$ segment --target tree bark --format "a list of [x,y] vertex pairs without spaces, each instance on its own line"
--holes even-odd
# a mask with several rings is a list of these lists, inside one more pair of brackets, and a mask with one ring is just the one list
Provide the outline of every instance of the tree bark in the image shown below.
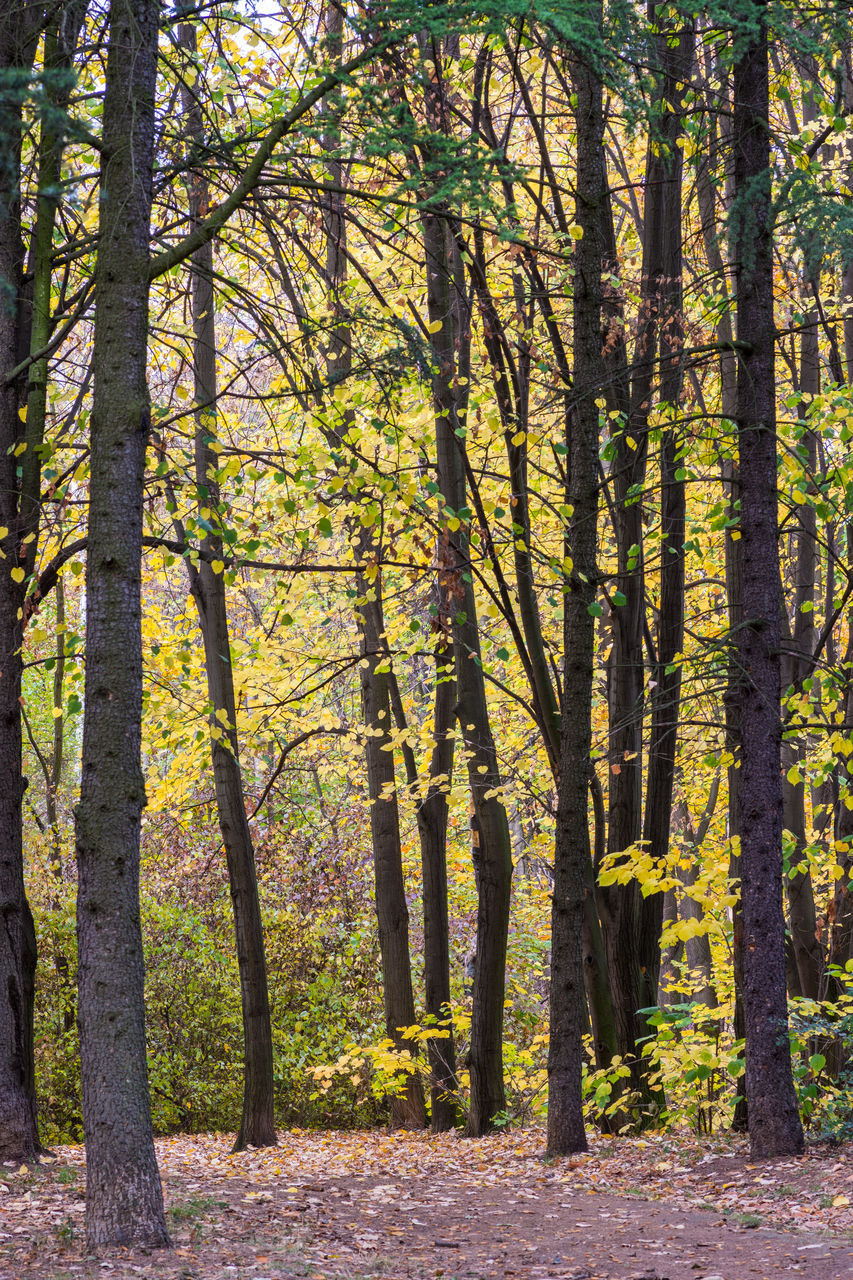
[[453,642],[457,696],[456,717],[466,754],[473,811],[472,838],[477,875],[478,907],[470,1059],[470,1107],[467,1128],[468,1136],[480,1136],[493,1128],[496,1116],[506,1108],[503,1074],[503,1026],[506,958],[512,871],[511,840],[482,670],[476,600],[470,567],[471,545],[466,511],[466,481],[463,451],[465,420],[455,388],[456,342],[463,348],[468,339],[458,332],[460,318],[452,300],[456,285],[452,272],[449,229],[443,208],[427,208],[422,215],[430,324],[439,326],[432,335],[433,397],[436,413],[436,455],[438,484],[444,506],[442,534],[449,618]]
[[[734,995],[733,1028],[735,1039],[742,1040],[746,1034],[743,998],[743,923],[740,887],[740,816],[739,797],[740,777],[741,674],[737,646],[742,619],[741,556],[742,543],[739,529],[730,524],[726,526],[724,547],[726,591],[729,634],[726,661],[726,686],[724,694],[725,743],[730,759],[727,769],[727,825],[730,848],[729,881],[736,886],[737,897],[732,910],[732,947]],[[697,197],[708,264],[718,280],[718,287],[725,288],[727,268],[717,233],[716,192],[707,161],[702,160],[697,171]],[[719,372],[721,390],[720,407],[724,420],[734,422],[737,412],[737,368],[731,312],[727,307],[721,314],[717,324],[717,336],[720,347]],[[721,463],[721,476],[730,522],[737,516],[738,487],[736,462],[724,456]],[[735,1105],[731,1128],[736,1132],[746,1132],[748,1128],[748,1111],[745,1093],[741,1093]],[[726,191],[726,208],[730,206],[730,192]],[[733,183],[730,174],[727,187]]]
[[23,871],[22,801],[27,782],[23,776],[21,697],[23,622],[26,582],[13,579],[10,571],[23,569],[26,555],[20,513],[17,454],[25,429],[18,416],[27,392],[24,380],[6,383],[6,376],[18,363],[27,348],[27,319],[23,296],[24,251],[21,224],[20,180],[22,113],[43,15],[41,5],[24,2],[4,5],[0,13],[0,283],[0,514],[2,560],[0,564],[0,1160],[34,1160],[42,1150],[38,1135],[33,1052],[33,1011],[37,952],[34,924],[25,891]]
[[[592,700],[595,636],[594,605],[598,583],[597,556],[599,409],[597,402],[605,381],[602,354],[602,269],[605,252],[603,229],[606,213],[603,87],[599,73],[579,60],[572,71],[576,96],[577,164],[576,222],[584,232],[575,251],[573,298],[574,392],[567,406],[566,439],[568,462],[566,503],[573,509],[565,533],[565,555],[572,561],[564,591],[564,667],[552,919],[547,1150],[554,1155],[586,1149],[581,1086],[584,981],[582,939],[586,867],[590,862],[588,803],[591,768]],[[602,7],[592,4],[589,15],[600,32]]]
[[[416,1044],[404,1032],[416,1023],[409,943],[409,915],[405,889],[394,756],[391,731],[391,684],[394,679],[385,636],[382,575],[378,567],[368,568],[382,553],[373,526],[363,525],[354,517],[350,522],[350,533],[359,540],[354,550],[360,567],[356,577],[356,614],[361,656],[359,673],[364,730],[364,746],[368,783],[375,896],[381,958],[386,1035],[398,1052],[416,1053]],[[335,322],[326,355],[326,375],[332,389],[352,374],[352,351],[348,312],[340,296],[347,274],[344,167],[340,159],[339,92],[327,98],[325,135],[326,167],[333,188],[323,204],[326,239],[326,282]],[[426,1127],[426,1113],[420,1076],[415,1069],[402,1072],[401,1087],[391,1098],[391,1127],[415,1130]],[[344,7],[338,0],[329,0],[324,13],[329,52],[339,60],[343,33]],[[331,444],[340,449],[334,425],[326,431]],[[344,411],[341,436],[351,424],[350,411]]]
[[87,1163],[86,1238],[89,1249],[119,1245],[168,1246],[161,1186],[153,1145],[147,1075],[144,1017],[144,970],[139,907],[140,823],[145,794],[141,763],[142,660],[140,587],[144,464],[151,419],[146,373],[148,326],[149,227],[154,153],[154,102],[160,5],[154,0],[113,0],[110,7],[100,196],[93,359],[94,395],[91,428],[91,468],[86,589],[86,667],[81,796],[76,812],[78,969],[82,1094]]
[[[403,873],[398,803],[392,742],[389,659],[385,652],[384,622],[381,604],[381,574],[378,569],[371,581],[362,571],[356,576],[358,621],[362,656],[360,678],[370,810],[376,906],[382,969],[386,1035],[399,1052],[414,1052],[415,1044],[405,1036],[406,1029],[416,1023],[409,946],[409,917]],[[420,1078],[414,1070],[402,1073],[402,1089],[391,1097],[391,1127],[422,1130],[427,1122]],[[370,561],[373,539],[369,530],[363,530],[362,543],[357,553],[362,564]]]
[[792,1080],[785,982],[785,924],[782,909],[782,810],[780,672],[780,621],[782,605],[778,549],[773,290],[767,12],[762,0],[752,6],[752,27],[736,33],[740,47],[735,64],[733,134],[735,189],[738,360],[736,421],[738,436],[743,623],[738,634],[738,652],[743,678],[741,727],[740,833],[744,939],[743,968],[746,1027],[746,1081],[752,1154],[758,1158],[795,1154],[803,1149],[803,1134]]
[[[454,727],[456,697],[452,644],[442,637],[449,624],[448,602],[445,597],[446,584],[440,568],[436,585],[439,615],[439,639],[435,651],[435,690],[433,720],[433,741],[426,794],[417,802],[416,815],[421,850],[424,941],[425,1010],[429,1025],[435,1027],[440,1034],[425,1041],[431,1072],[430,1101],[430,1128],[435,1134],[453,1129],[458,1116],[456,1059],[451,1006],[448,891],[446,855],[450,789],[455,750]],[[412,754],[411,764],[407,767],[410,789],[416,793],[419,785],[415,762]],[[405,723],[397,717],[398,729]],[[443,552],[439,543],[439,561]]]
[[[783,791],[783,827],[794,840],[793,866],[786,875],[786,891],[792,944],[801,994],[815,1000],[821,997],[824,959],[810,868],[796,870],[807,844],[806,827],[805,783],[790,780],[789,773],[802,757],[803,742],[788,735],[782,745]],[[798,507],[795,546],[792,620],[789,626],[787,612],[783,609],[783,649],[781,678],[783,694],[790,686],[799,686],[808,673],[807,666],[816,642],[814,606],[817,567],[816,514],[810,502]],[[800,340],[799,392],[808,399],[802,408],[803,415],[820,390],[820,360],[817,305],[813,296]],[[807,428],[797,448],[806,471],[806,484],[811,489],[818,465],[817,436]],[[803,124],[813,123],[817,116],[812,88],[807,88],[803,96]],[[820,279],[820,261],[806,261],[802,291],[811,293],[810,280]],[[807,60],[802,72],[805,80],[811,70]]]
[[[650,149],[646,188],[644,251],[649,261],[644,273],[653,281],[659,278],[656,334],[660,361],[659,403],[676,416],[682,395],[684,342],[682,202],[683,152],[681,145],[684,118],[682,110],[669,107],[680,102],[684,86],[689,83],[694,55],[693,24],[676,32],[666,29],[656,40],[662,105],[657,146]],[[683,645],[684,613],[684,548],[686,503],[684,478],[680,468],[680,434],[674,422],[663,432],[659,452],[661,499],[661,546],[659,614],[654,682],[651,688],[651,718],[643,831],[644,848],[658,864],[669,850],[681,692],[681,665],[675,661]],[[663,919],[663,894],[651,894],[641,899],[639,953],[643,983],[642,1004],[647,1007],[657,1004],[660,963],[660,938]]]
[[[218,524],[223,515],[214,444],[217,432],[216,338],[213,242],[209,240],[191,256],[195,421],[194,449],[198,506],[210,510],[211,529],[201,544],[209,556],[201,558],[197,568],[186,560],[191,593],[197,609],[204,646],[210,716],[212,765],[219,823],[226,855],[233,912],[240,984],[244,1048],[244,1083],[241,1121],[233,1150],[275,1145],[273,1048],[264,942],[253,843],[247,819],[236,722],[236,710],[224,574],[214,572],[213,561],[223,561],[223,537]],[[200,161],[203,145],[202,110],[192,89],[186,84],[181,92],[190,143]],[[197,227],[209,204],[209,188],[201,167],[191,171],[190,224]],[[180,43],[192,56],[197,51],[194,25],[181,24]]]

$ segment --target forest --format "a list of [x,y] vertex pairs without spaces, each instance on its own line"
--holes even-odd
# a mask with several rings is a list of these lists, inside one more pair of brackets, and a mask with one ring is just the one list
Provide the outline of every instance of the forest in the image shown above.
[[36,1165],[56,1145],[85,1143],[88,1247],[169,1244],[154,1136],[229,1132],[236,1152],[274,1148],[282,1130],[456,1131],[474,1143],[533,1125],[549,1158],[584,1152],[591,1136],[747,1134],[752,1159],[800,1157],[807,1140],[847,1141],[853,1130],[853,15],[847,2],[636,0],[181,0],[1,0],[0,34],[0,1161]]

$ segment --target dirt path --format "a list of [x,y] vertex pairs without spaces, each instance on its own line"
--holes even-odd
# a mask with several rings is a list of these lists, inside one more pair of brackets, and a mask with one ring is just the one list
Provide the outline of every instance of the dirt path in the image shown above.
[[[847,1152],[813,1150],[806,1159],[751,1166],[742,1153],[669,1142],[620,1143],[585,1158],[544,1163],[538,1158],[536,1134],[507,1136],[477,1144],[423,1135],[285,1135],[278,1149],[230,1157],[223,1137],[180,1138],[158,1144],[175,1250],[165,1254],[119,1253],[87,1259],[81,1246],[85,1171],[79,1149],[58,1151],[56,1162],[35,1170],[11,1171],[0,1199],[0,1278],[6,1280],[92,1280],[96,1277],[148,1277],[152,1280],[359,1280],[363,1277],[409,1277],[413,1280],[546,1280],[745,1280],[789,1276],[812,1280],[853,1280],[853,1245],[848,1194],[853,1172]],[[805,1218],[813,1229],[780,1229]],[[633,1176],[632,1194],[615,1194]]]

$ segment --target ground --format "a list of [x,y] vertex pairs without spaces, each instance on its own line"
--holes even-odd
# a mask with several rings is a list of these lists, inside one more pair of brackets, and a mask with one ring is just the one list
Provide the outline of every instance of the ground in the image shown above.
[[590,1155],[544,1161],[542,1131],[527,1129],[480,1141],[402,1133],[283,1133],[278,1148],[231,1155],[226,1135],[180,1136],[157,1141],[174,1250],[151,1253],[116,1251],[93,1259],[83,1246],[85,1163],[81,1147],[57,1148],[41,1167],[0,1168],[0,1279],[5,1280],[132,1280],[360,1280],[375,1277],[454,1280],[734,1280],[794,1276],[809,1280],[853,1280],[853,1160],[850,1148],[812,1144],[803,1158],[752,1163],[743,1142],[732,1137],[593,1140]]

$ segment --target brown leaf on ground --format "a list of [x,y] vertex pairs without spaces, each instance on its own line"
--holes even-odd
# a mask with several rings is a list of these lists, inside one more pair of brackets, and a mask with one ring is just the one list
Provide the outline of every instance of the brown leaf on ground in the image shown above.
[[813,1146],[799,1159],[752,1163],[743,1142],[728,1136],[704,1141],[669,1135],[637,1139],[594,1139],[589,1154],[545,1162],[542,1130],[530,1129],[479,1140],[405,1133],[283,1133],[277,1148],[230,1154],[230,1137],[219,1135],[175,1136],[156,1143],[175,1249],[155,1254],[116,1251],[98,1258],[87,1257],[83,1246],[85,1167],[82,1147],[56,1148],[53,1161],[34,1168],[3,1168],[0,1184],[0,1275],[3,1280],[93,1280],[94,1276],[184,1280],[358,1280],[364,1277],[529,1280],[745,1280],[791,1275],[810,1280],[853,1280],[850,1203],[853,1199],[853,1169],[848,1148]]

